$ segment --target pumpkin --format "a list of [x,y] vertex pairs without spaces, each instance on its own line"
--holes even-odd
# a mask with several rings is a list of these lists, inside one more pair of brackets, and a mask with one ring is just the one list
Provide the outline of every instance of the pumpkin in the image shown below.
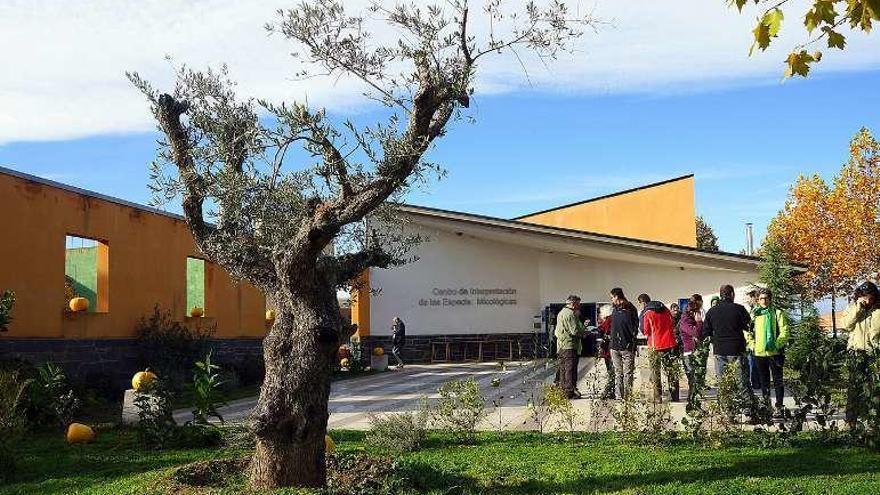
[[132,388],[137,391],[143,391],[148,389],[152,386],[155,381],[157,377],[154,373],[148,370],[147,370],[136,373],[132,379]]
[[350,360],[347,358],[343,358],[340,362],[340,366],[343,368],[348,368],[350,364]]
[[380,347],[375,347],[372,352],[374,356],[383,356],[385,353],[384,348]]
[[202,307],[194,306],[190,311],[190,316],[198,318],[199,317],[203,317],[204,315],[204,310]]
[[274,322],[275,318],[275,314],[274,310],[271,310],[271,309],[266,311],[265,316],[265,322],[270,323]]
[[325,451],[328,453],[332,453],[335,451],[336,445],[334,441],[329,435],[325,435]]
[[75,297],[70,300],[69,305],[70,310],[74,312],[80,312],[88,310],[89,306],[89,300],[83,297]]
[[68,427],[66,434],[66,439],[69,444],[79,444],[92,442],[96,437],[94,430],[89,426],[79,423],[71,423]]

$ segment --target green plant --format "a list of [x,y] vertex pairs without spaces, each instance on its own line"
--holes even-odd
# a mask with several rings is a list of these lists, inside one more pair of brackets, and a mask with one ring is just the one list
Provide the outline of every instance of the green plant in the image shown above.
[[193,366],[196,360],[206,352],[208,340],[214,333],[215,326],[190,328],[173,318],[170,311],[161,311],[157,304],[150,316],[141,318],[136,327],[136,333],[141,361],[140,365],[156,371],[158,375],[174,393],[180,392],[182,385],[188,378],[185,371]]
[[476,434],[476,427],[486,414],[485,407],[485,399],[481,392],[478,384],[474,379],[452,381],[442,384],[438,391],[440,397],[432,413],[434,419],[438,426],[450,432],[457,441],[465,443],[473,442]]
[[12,320],[11,313],[15,303],[15,293],[10,290],[5,290],[0,297],[0,332],[5,332],[8,330],[7,326]]
[[350,357],[349,371],[353,373],[358,373],[364,371],[365,367],[362,340],[358,337],[354,336],[350,339],[351,359]]
[[208,417],[217,417],[221,423],[224,421],[222,416],[217,409],[227,404],[222,396],[221,389],[224,383],[221,377],[221,368],[211,362],[213,352],[209,351],[203,360],[195,363],[193,378],[193,399],[194,403],[193,416],[193,423],[200,424],[208,424]]
[[63,427],[70,423],[80,407],[80,401],[69,383],[63,368],[51,362],[47,362],[36,369],[37,375],[29,391],[28,398],[30,402],[28,406],[36,423],[41,425],[56,424]]
[[834,399],[835,392],[843,385],[843,374],[845,363],[845,342],[841,339],[830,337],[820,328],[818,318],[810,317],[801,320],[793,330],[791,339],[786,352],[786,366],[790,368],[795,376],[790,382],[797,406],[793,412],[792,431],[802,431],[810,413],[814,414],[816,424],[823,431],[832,426],[831,419],[837,411]]
[[0,481],[9,481],[15,472],[17,464],[14,449],[21,437],[26,427],[27,418],[23,406],[26,391],[32,381],[21,377],[20,373],[9,370],[0,370]]
[[419,409],[415,411],[375,415],[370,416],[370,428],[365,441],[367,445],[381,452],[399,453],[416,451],[420,448],[427,436],[427,423],[430,416],[427,399],[422,398]]
[[559,428],[566,427],[570,433],[574,432],[579,415],[577,410],[566,396],[565,392],[558,385],[550,384],[543,387],[542,395],[544,405],[546,406],[549,419],[555,420]]
[[171,394],[166,384],[166,379],[159,378],[154,382],[154,386],[150,393],[138,393],[134,400],[135,406],[138,410],[138,424],[137,429],[140,442],[144,447],[152,449],[161,449],[169,446],[175,437],[177,428],[172,416]]

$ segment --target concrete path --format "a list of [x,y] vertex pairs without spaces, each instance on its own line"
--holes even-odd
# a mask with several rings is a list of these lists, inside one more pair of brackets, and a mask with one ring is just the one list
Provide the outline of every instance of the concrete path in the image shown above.
[[[544,384],[553,383],[556,368],[542,360],[527,362],[511,362],[501,366],[497,363],[459,363],[424,365],[409,365],[404,368],[353,379],[334,382],[331,387],[329,429],[368,429],[371,416],[387,413],[418,410],[422,400],[434,401],[439,398],[437,390],[444,382],[472,378],[476,380],[486,400],[485,406],[488,413],[479,428],[486,430],[541,430],[546,431],[574,429],[582,431],[606,431],[617,427],[612,413],[618,402],[600,399],[607,380],[604,362],[593,359],[582,359],[579,368],[579,388],[585,399],[572,401],[576,412],[573,423],[541,417],[540,410],[529,406]],[[245,421],[256,403],[256,397],[234,401],[219,411],[228,422]],[[640,358],[633,388],[644,397],[648,396],[650,375],[645,358]],[[669,403],[670,420],[676,424],[685,416],[684,402]],[[181,423],[191,419],[191,411],[179,409],[174,415],[176,422]],[[686,401],[686,381],[682,378],[682,401]],[[707,378],[712,384],[715,374],[710,365]],[[793,407],[793,399],[786,397],[786,406]]]

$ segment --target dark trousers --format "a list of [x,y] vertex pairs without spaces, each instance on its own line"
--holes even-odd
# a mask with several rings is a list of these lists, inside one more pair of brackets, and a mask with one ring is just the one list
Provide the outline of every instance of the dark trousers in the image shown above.
[[577,353],[574,349],[567,349],[558,351],[558,362],[559,382],[560,386],[568,398],[574,397],[574,392],[576,388],[577,380],[577,373],[579,357]]
[[775,393],[775,407],[778,409],[783,407],[784,390],[783,379],[783,361],[780,355],[766,357],[754,356],[760,379],[761,389],[765,404],[769,405],[770,399],[770,393],[771,385]]

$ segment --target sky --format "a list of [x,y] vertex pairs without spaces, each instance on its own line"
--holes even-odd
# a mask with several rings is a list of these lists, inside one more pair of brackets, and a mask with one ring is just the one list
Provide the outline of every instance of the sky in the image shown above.
[[[744,247],[744,222],[754,222],[758,238],[785,200],[787,190],[799,174],[819,173],[830,179],[847,158],[848,140],[863,126],[880,130],[880,37],[852,33],[847,51],[828,53],[809,79],[781,81],[785,51],[805,39],[794,3],[781,36],[767,52],[747,56],[756,10],[739,14],[722,0],[679,0],[675,2],[600,0],[569,3],[575,12],[599,19],[576,44],[574,52],[547,66],[525,58],[526,77],[518,60],[500,57],[480,67],[471,111],[475,123],[457,122],[429,156],[447,170],[446,178],[406,197],[410,203],[502,217],[510,217],[690,173],[695,174],[697,211],[714,227],[723,249],[735,252]],[[135,69],[161,89],[171,84],[174,63],[203,67],[227,63],[241,93],[282,101],[297,99],[328,110],[333,117],[368,124],[380,114],[361,94],[363,88],[352,80],[294,80],[297,65],[288,54],[295,48],[277,36],[268,36],[262,27],[285,2],[189,1],[97,1],[81,2],[0,0],[0,44],[6,69],[0,72],[0,165],[137,202],[149,201],[147,164],[154,158],[156,136],[147,104],[123,75]],[[397,36],[369,20],[379,42]],[[485,20],[474,15],[474,34],[485,34]],[[347,8],[358,9],[364,1],[345,1]]]

